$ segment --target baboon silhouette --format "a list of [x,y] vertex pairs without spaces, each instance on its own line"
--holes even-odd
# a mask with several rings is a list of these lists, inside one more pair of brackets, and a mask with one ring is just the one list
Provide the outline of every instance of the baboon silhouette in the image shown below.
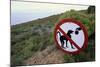
[[[65,48],[64,47],[64,41],[66,41],[66,47],[68,47],[67,44],[68,40],[64,35],[60,35],[62,34],[58,31],[60,37],[61,47]],[[65,35],[68,35],[71,39],[71,34],[75,31],[69,30],[68,30],[67,34]],[[78,32],[82,29],[79,27],[77,29],[76,27],[75,34],[77,35],[80,33]],[[70,42],[72,50],[73,48],[74,50],[74,48],[71,42]]]
[[[58,31],[60,37],[61,47],[65,48],[64,47],[64,41],[66,41],[66,47],[68,47],[67,44],[68,40],[64,35],[60,35],[62,34]],[[75,31],[69,30],[68,30],[67,34],[65,35],[68,35],[71,39],[71,34]],[[70,43],[71,44],[71,48],[74,49],[73,45]]]

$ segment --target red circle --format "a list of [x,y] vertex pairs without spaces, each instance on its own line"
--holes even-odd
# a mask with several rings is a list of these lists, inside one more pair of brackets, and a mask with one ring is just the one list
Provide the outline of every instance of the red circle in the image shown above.
[[[82,50],[86,48],[88,44],[88,35],[87,31],[85,27],[81,22],[70,18],[65,18],[67,19],[62,19],[56,26],[54,30],[54,38],[58,48],[59,48],[66,53],[73,54],[79,54]],[[83,29],[85,39],[84,43],[81,49],[76,51],[72,52],[67,51],[62,48],[57,41],[56,36],[57,30],[59,27],[60,26],[65,23],[68,23],[66,22],[70,23],[69,22],[74,23],[81,27],[82,31]]]

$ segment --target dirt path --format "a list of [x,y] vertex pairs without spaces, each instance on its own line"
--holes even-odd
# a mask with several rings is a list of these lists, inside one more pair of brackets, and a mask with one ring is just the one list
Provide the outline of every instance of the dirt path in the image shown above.
[[24,64],[28,65],[39,64],[49,64],[56,63],[54,64],[59,63],[64,63],[64,57],[63,59],[64,53],[58,49],[54,46],[48,46],[46,49],[40,52],[36,52],[32,57],[24,61]]

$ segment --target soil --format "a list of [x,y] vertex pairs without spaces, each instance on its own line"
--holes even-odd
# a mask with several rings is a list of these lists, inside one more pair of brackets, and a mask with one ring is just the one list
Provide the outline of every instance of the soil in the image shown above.
[[63,52],[54,46],[48,46],[45,50],[36,52],[33,56],[24,61],[23,63],[27,65],[41,64],[55,64],[64,63],[65,62],[63,56],[64,56],[64,52]]

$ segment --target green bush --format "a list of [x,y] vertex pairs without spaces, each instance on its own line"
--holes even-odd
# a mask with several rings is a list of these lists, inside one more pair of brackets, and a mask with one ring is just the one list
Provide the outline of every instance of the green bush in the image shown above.
[[[57,15],[55,15],[41,19],[36,20],[28,22],[29,23],[25,23],[17,25],[11,26],[11,65],[23,65],[23,61],[27,59],[36,53],[36,52],[44,50],[47,46],[52,45],[56,44],[54,42],[54,35],[53,31],[54,27],[58,21],[59,22],[62,19],[67,18],[71,18],[81,21],[86,27],[87,29],[88,27],[88,32],[89,36],[94,32],[95,28],[95,16],[94,14],[90,14],[86,13],[86,10],[80,11],[70,10],[72,11],[67,11],[64,13]],[[95,58],[95,49],[93,45],[89,45],[92,43],[89,41],[89,44],[87,49],[83,52],[78,55],[64,55],[64,58],[65,62],[74,62],[77,61],[75,62],[83,61],[81,62],[85,61],[94,60]],[[94,42],[94,39],[93,40]]]
[[64,57],[65,62],[69,63],[72,62],[70,63],[74,62],[75,62],[75,61],[71,55],[64,54],[66,55],[62,56]]

